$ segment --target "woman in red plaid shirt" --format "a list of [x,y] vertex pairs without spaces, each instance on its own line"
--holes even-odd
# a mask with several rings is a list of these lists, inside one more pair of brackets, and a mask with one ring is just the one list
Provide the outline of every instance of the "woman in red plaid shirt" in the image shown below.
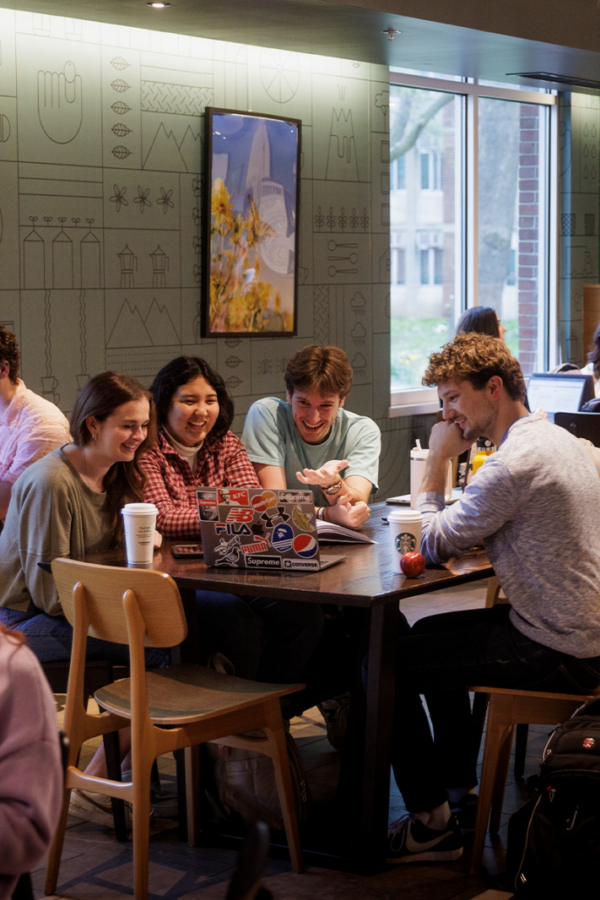
[[[157,530],[166,538],[200,538],[196,486],[260,487],[260,482],[241,442],[229,429],[234,415],[233,404],[222,379],[202,358],[181,356],[161,368],[151,387],[156,406],[159,430],[158,443],[141,458],[140,465],[146,476],[144,499],[158,507]],[[318,642],[323,628],[323,613],[318,605],[262,598],[242,597],[217,592],[197,591],[197,600],[203,619],[201,655],[203,661],[218,650],[232,661],[238,676],[274,683],[287,683],[301,680],[302,673]]]

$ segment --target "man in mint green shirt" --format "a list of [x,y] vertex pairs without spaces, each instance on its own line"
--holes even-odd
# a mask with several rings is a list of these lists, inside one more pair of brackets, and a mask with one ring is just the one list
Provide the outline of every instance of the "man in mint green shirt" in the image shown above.
[[287,401],[271,397],[254,402],[248,413],[242,439],[262,485],[271,489],[300,488],[309,484],[314,493],[319,517],[358,530],[369,516],[368,502],[372,493],[377,489],[378,465],[381,448],[380,429],[370,418],[349,412],[343,407],[352,383],[352,371],[345,352],[338,348],[309,345],[294,355],[288,364],[285,375]]

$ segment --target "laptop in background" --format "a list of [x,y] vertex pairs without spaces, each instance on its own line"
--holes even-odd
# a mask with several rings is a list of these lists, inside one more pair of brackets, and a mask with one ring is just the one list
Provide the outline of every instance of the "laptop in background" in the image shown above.
[[559,412],[578,412],[584,403],[594,398],[594,389],[593,376],[576,372],[565,372],[563,373],[534,373],[530,377],[527,389],[527,395],[531,412],[535,412],[540,406],[547,411],[549,421],[554,421],[555,414]]
[[309,490],[269,490],[262,488],[210,488],[198,486],[197,495],[204,560],[208,566],[236,568],[258,571],[291,571],[302,572],[319,571],[342,561],[344,556],[320,558],[313,493]]
[[578,438],[583,438],[592,442],[595,446],[600,447],[600,413],[586,412],[577,412],[573,413],[563,412],[556,412],[554,420],[555,424],[568,430]]

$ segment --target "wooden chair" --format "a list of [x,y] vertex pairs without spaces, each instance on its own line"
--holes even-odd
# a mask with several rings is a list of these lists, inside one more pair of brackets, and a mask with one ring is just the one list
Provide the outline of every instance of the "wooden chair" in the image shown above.
[[[63,728],[71,741],[62,813],[49,856],[45,888],[47,895],[56,891],[71,789],[87,789],[131,802],[133,809],[134,893],[136,900],[146,900],[148,885],[148,858],[151,766],[156,757],[174,749],[186,748],[186,771],[188,790],[188,841],[196,841],[198,832],[198,757],[190,748],[211,740],[227,746],[258,749],[272,758],[293,869],[304,871],[280,703],[281,697],[302,689],[304,685],[268,685],[223,675],[203,667],[186,664],[145,671],[144,646],[169,648],[180,643],[188,632],[178,587],[168,575],[156,571],[100,566],[59,558],[51,565],[64,613],[74,629],[71,665]],[[95,693],[96,700],[105,711],[98,715],[88,714],[84,702],[85,649],[88,635],[129,646],[131,677],[110,684]],[[87,775],[77,767],[80,748],[87,739],[130,726],[132,741],[132,781],[125,783]],[[241,732],[264,729],[265,739],[247,738]]]
[[[476,693],[474,698],[473,707],[473,752],[476,759],[479,752],[483,731],[488,702],[488,696],[483,693]],[[528,737],[528,724],[518,724],[516,731],[516,738],[514,768],[515,778],[520,778],[524,775],[527,743]],[[497,576],[492,576],[488,581],[486,596],[485,607],[489,608],[498,603],[508,603],[507,599],[501,592],[501,586]]]
[[521,724],[542,724],[555,725],[565,720],[592,695],[574,695],[488,687],[470,687],[472,691],[488,694],[489,698],[487,726],[470,872],[473,876],[479,873],[488,823],[491,808],[490,833],[496,834],[499,828],[509,763],[514,726]]

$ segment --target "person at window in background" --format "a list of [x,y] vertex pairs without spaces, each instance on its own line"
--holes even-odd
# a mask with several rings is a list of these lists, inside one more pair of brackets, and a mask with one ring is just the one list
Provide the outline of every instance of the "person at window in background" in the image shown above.
[[[140,459],[145,476],[144,499],[158,507],[157,529],[166,539],[196,539],[200,538],[200,524],[196,493],[196,486],[260,488],[260,483],[242,443],[230,430],[235,410],[222,378],[202,358],[181,356],[165,365],[154,379],[151,389],[156,405],[159,431],[157,444]],[[301,681],[302,673],[319,640],[323,625],[322,610],[316,605],[263,598],[243,597],[217,592],[197,591],[197,601],[202,620],[200,658],[204,661],[219,651],[233,663],[238,676],[267,682],[284,683]]]
[[[351,389],[353,372],[345,352],[337,347],[308,345],[290,359],[285,372],[286,401],[271,397],[254,402],[247,415],[242,438],[262,486],[271,489],[300,488],[309,487],[313,490],[318,517],[358,531],[370,515],[368,502],[377,485],[381,438],[379,427],[369,418],[350,412],[345,407],[345,400]],[[326,628],[321,645],[305,678],[312,706],[316,702],[326,723],[328,739],[337,750],[343,749],[350,699],[344,659],[344,643],[335,629],[338,624],[330,620],[331,632]],[[349,631],[349,618],[346,614],[343,625]]]
[[55,404],[29,390],[18,376],[20,356],[15,334],[0,324],[0,528],[6,517],[14,483],[24,470],[34,462],[71,439],[68,421]]
[[[390,827],[388,861],[397,863],[457,859],[464,848],[451,805],[457,810],[462,829],[474,825],[476,765],[472,752],[471,713],[468,689],[473,684],[564,693],[591,693],[600,683],[600,532],[597,527],[597,512],[600,507],[600,483],[588,455],[572,434],[527,411],[524,405],[525,385],[520,367],[501,340],[483,334],[461,334],[432,357],[422,383],[436,387],[443,404],[443,421],[432,427],[425,475],[416,504],[423,517],[422,551],[429,563],[438,564],[483,544],[509,602],[484,609],[451,612],[422,619],[411,629],[401,612],[396,661],[396,692],[392,758],[395,777],[410,814]],[[498,447],[454,505],[445,507],[444,490],[448,461],[480,437],[486,437]],[[425,695],[432,722],[432,733],[419,695]]]
[[491,307],[473,307],[466,310],[460,317],[456,326],[456,334],[473,332],[485,334],[504,340],[507,329],[502,324],[495,310]]
[[593,338],[593,346],[588,355],[588,363],[580,370],[585,374],[592,374],[594,378],[594,387],[595,397],[600,399],[600,322],[595,331]]
[[60,816],[63,776],[56,718],[56,705],[46,678],[35,655],[25,646],[23,635],[14,631],[7,631],[0,623],[0,833],[3,837],[0,855],[0,900],[10,900],[19,877],[38,865],[49,848]]
[[345,410],[345,401],[352,385],[352,370],[345,352],[338,347],[309,345],[295,354],[288,363],[285,375],[286,401],[273,397],[262,399],[252,404],[246,418],[242,439],[262,486],[269,489],[302,488],[308,486],[313,490],[319,517],[343,526],[359,530],[370,515],[367,505],[372,493],[377,490],[378,466],[381,449],[380,428],[369,418]]
[[[27,468],[15,484],[4,528],[0,536],[0,624],[23,633],[29,647],[41,662],[68,660],[71,654],[72,628],[63,614],[52,575],[40,569],[38,562],[49,562],[58,557],[82,558],[87,554],[105,551],[118,544],[122,531],[120,511],[124,503],[142,501],[143,476],[139,466],[140,455],[155,442],[156,420],[151,394],[134,379],[120,373],[106,372],[91,378],[79,392],[72,411],[70,424],[73,441],[53,451]],[[112,823],[111,801],[99,795],[73,791],[70,810],[75,815],[108,824]],[[128,647],[88,637],[87,656],[90,660],[109,659],[120,665],[128,665]],[[147,649],[145,657],[150,668],[169,663],[170,655],[166,650]],[[102,746],[86,770],[91,774],[107,776]],[[123,769],[127,769],[128,735],[123,731],[122,747]]]

